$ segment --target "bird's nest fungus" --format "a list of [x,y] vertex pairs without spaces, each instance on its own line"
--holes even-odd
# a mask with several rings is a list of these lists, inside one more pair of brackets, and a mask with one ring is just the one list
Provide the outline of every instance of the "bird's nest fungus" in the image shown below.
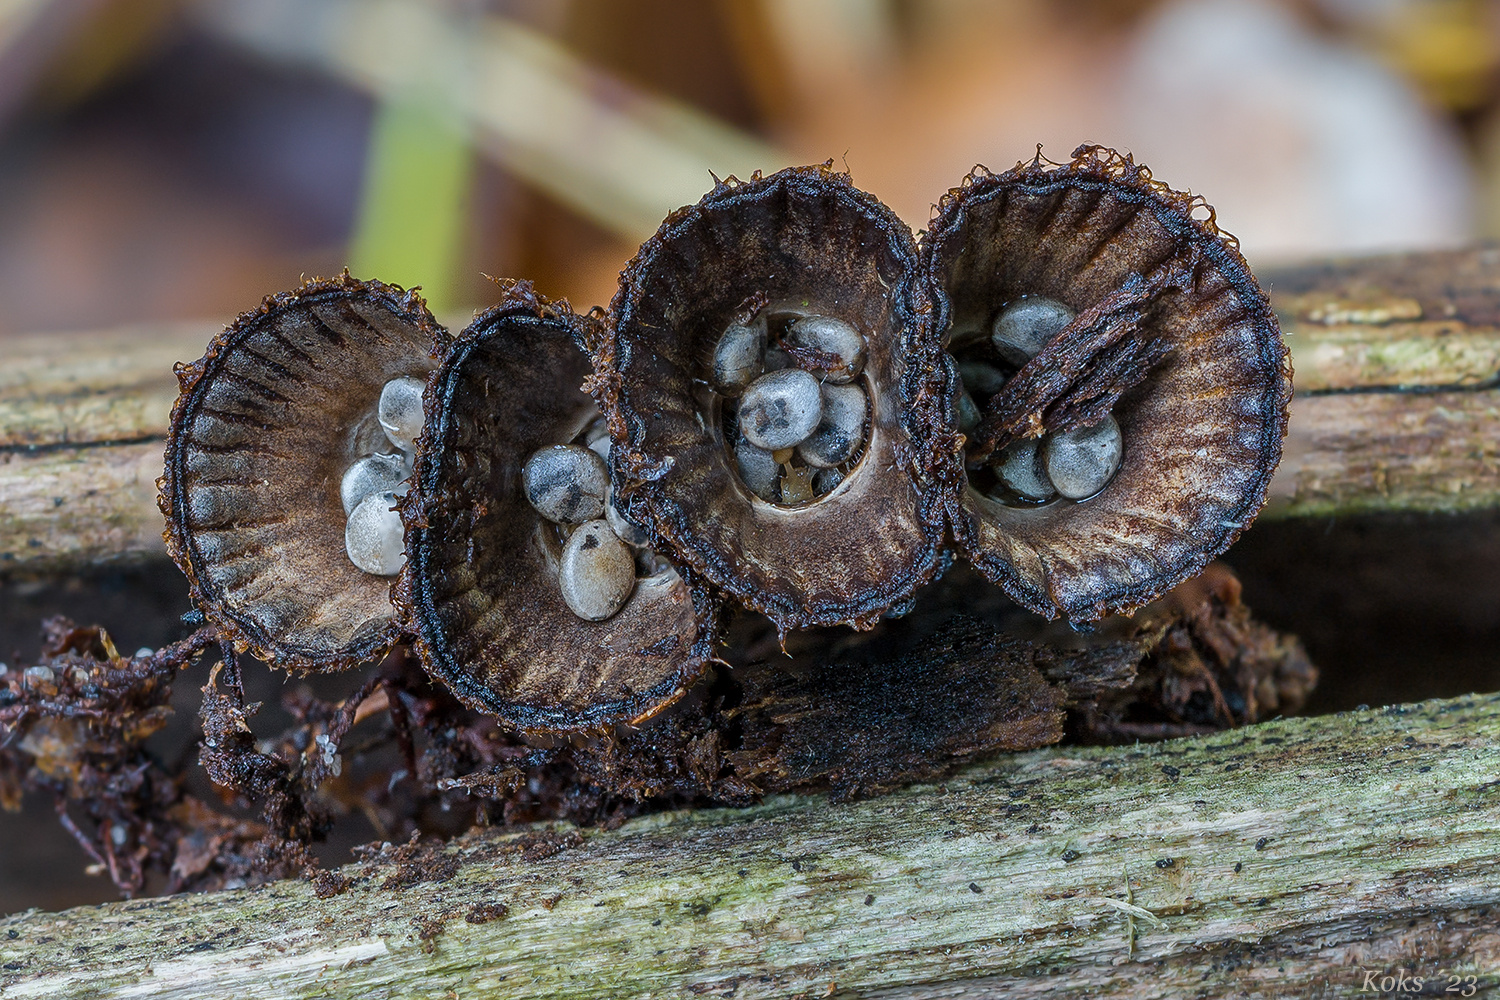
[[[719,183],[696,205],[674,212],[628,264],[610,308],[580,314],[517,281],[500,282],[500,302],[452,337],[410,291],[345,275],[267,298],[181,370],[160,494],[169,551],[187,576],[205,625],[185,642],[145,657],[121,658],[102,632],[55,625],[42,663],[0,679],[0,796],[47,790],[73,833],[128,892],[142,889],[147,870],[172,872],[164,888],[229,884],[308,868],[307,846],[340,810],[361,810],[389,837],[548,817],[613,820],[658,803],[744,802],[768,791],[818,787],[853,796],[940,774],[966,759],[1062,739],[1109,740],[1199,732],[1297,708],[1315,676],[1296,643],[1250,621],[1226,569],[1194,579],[1261,508],[1285,429],[1291,375],[1275,318],[1238,251],[1199,201],[1164,187],[1127,157],[1085,146],[1065,165],[1035,159],[998,175],[979,169],[945,197],[921,241],[881,203],[825,164]],[[232,820],[143,752],[179,670],[210,649],[225,661],[204,686],[202,760],[212,780],[259,808]],[[244,650],[291,672],[328,672],[377,663],[355,693],[335,703],[295,695],[293,728],[276,741],[252,738],[234,653]]]

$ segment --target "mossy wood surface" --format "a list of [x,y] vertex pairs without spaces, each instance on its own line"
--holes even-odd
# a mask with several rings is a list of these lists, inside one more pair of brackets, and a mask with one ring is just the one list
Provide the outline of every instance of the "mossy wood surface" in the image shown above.
[[1296,390],[1283,461],[1271,488],[1268,516],[1316,516],[1397,510],[1460,511],[1494,506],[1500,499],[1500,247],[1479,247],[1466,250],[1392,255],[1315,264],[1262,274],[1293,353]]
[[[1269,516],[1317,516],[1377,510],[1465,510],[1500,503],[1500,248],[1459,250],[1315,264],[1262,274],[1292,346],[1298,388],[1284,462],[1272,486]],[[215,329],[202,323],[157,328],[11,338],[0,343],[5,362],[0,368],[0,571],[69,571],[89,564],[164,554],[154,481],[160,472],[167,417],[177,389],[170,365],[199,357]]]
[[162,474],[167,419],[178,392],[173,363],[200,357],[218,327],[200,323],[70,334],[51,334],[0,339],[0,560],[0,574],[12,570],[36,571],[67,570],[123,558],[165,554],[154,480]]
[[1500,988],[1500,698],[1492,694],[1318,718],[1283,720],[1208,737],[1123,748],[1056,748],[1012,756],[967,770],[950,781],[852,804],[788,795],[743,810],[707,810],[636,820],[615,831],[555,829],[470,837],[430,854],[349,866],[343,893],[319,899],[312,882],[283,882],[257,889],[116,903],[53,914],[32,912],[0,920],[0,997],[556,997],[1010,997],[1357,996],[1368,972],[1474,984],[1478,996]]

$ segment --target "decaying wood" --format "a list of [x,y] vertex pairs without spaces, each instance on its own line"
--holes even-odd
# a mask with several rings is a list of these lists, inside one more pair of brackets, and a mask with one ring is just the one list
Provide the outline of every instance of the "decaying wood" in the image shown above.
[[0,573],[9,568],[45,571],[165,552],[161,536],[161,517],[155,508],[155,479],[162,474],[163,441],[156,439],[90,446],[62,446],[29,452],[0,452],[0,548]]
[[1271,487],[1267,516],[1314,516],[1397,510],[1458,511],[1492,507],[1500,502],[1500,390],[1461,390],[1431,393],[1383,392],[1297,396],[1292,403],[1290,427],[1281,465]]
[[651,996],[1120,997],[1357,995],[1367,973],[1495,990],[1500,960],[1500,694],[1308,719],[1285,720],[1188,740],[1110,749],[1053,748],[982,764],[947,782],[840,807],[814,797],[780,797],[749,809],[696,811],[641,819],[613,831],[546,828],[501,836],[477,834],[439,849],[398,849],[309,882],[280,882],[258,889],[127,902],[55,914],[27,913],[0,921],[0,997],[265,997],[506,996],[591,997]]
[[1500,382],[1500,247],[1481,247],[1464,250],[1386,255],[1320,263],[1265,272],[1262,276],[1294,353],[1299,394],[1380,389],[1493,388]]
[[[1492,506],[1500,501],[1500,248],[1390,256],[1307,266],[1264,275],[1293,350],[1298,386],[1285,462],[1274,483],[1268,516],[1311,516],[1374,510],[1452,511]],[[170,404],[177,391],[170,365],[198,357],[215,330],[206,324],[5,340],[0,371],[0,572],[66,570],[95,563],[163,554],[160,518],[153,501]]]
[[1494,506],[1500,499],[1500,248],[1486,247],[1460,251],[1393,255],[1306,266],[1264,275],[1293,353],[1297,389],[1283,463],[1271,488],[1270,516],[1315,516],[1385,510],[1457,511]]
[[65,570],[92,563],[164,553],[160,513],[155,508],[155,479],[160,476],[167,420],[178,391],[173,362],[197,358],[217,329],[200,323],[99,332],[13,337],[0,341],[0,532],[0,572]]
[[5,363],[0,369],[0,447],[9,451],[60,446],[110,445],[164,435],[170,410],[179,390],[172,369],[176,361],[198,358],[218,328],[213,324],[195,323],[123,328],[109,331],[12,337],[0,341]]
[[[1142,747],[1044,749],[975,766],[941,786],[914,787],[852,805],[784,795],[747,809],[698,811],[639,819],[613,831],[550,827],[401,849],[310,881],[0,918],[0,997],[691,996],[1357,996],[1372,973],[1377,993],[1421,975],[1427,992],[1500,989],[1500,695],[1265,724]],[[1287,459],[1273,489],[1271,513],[1293,516],[1399,509],[1452,510],[1500,504],[1500,250],[1476,250],[1324,265],[1268,276],[1299,370]],[[0,375],[0,570],[50,571],[161,552],[160,520],[153,501],[168,410],[177,390],[170,363],[197,357],[214,330],[178,327],[150,340],[132,332],[5,340]]]

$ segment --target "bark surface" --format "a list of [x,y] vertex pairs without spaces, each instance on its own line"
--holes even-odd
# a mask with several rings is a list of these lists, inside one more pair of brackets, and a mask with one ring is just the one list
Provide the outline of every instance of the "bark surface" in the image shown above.
[[1405,510],[1452,512],[1490,507],[1500,501],[1500,247],[1478,247],[1465,250],[1392,255],[1308,265],[1262,274],[1293,353],[1296,390],[1283,462],[1272,485],[1267,516],[1319,516]]
[[93,564],[165,555],[160,512],[155,509],[156,478],[161,475],[168,417],[178,392],[173,363],[198,358],[218,328],[211,324],[198,323],[92,332],[14,337],[3,341],[4,366],[0,366],[0,573],[69,571]]
[[333,876],[248,890],[144,900],[0,920],[0,997],[514,997],[733,996],[1030,997],[1355,996],[1370,972],[1490,992],[1500,974],[1500,695],[1487,695],[1309,719],[1283,720],[1206,737],[1121,748],[1057,748],[1011,756],[973,768],[940,786],[919,786],[851,805],[787,795],[748,809],[695,811],[639,819],[613,831],[549,828],[502,835],[478,834],[431,850],[394,849]]

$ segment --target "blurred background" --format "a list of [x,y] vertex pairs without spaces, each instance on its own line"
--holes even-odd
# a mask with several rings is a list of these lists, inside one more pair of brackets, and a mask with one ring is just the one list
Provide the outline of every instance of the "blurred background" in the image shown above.
[[[581,309],[609,303],[620,268],[670,209],[697,201],[717,177],[831,159],[920,230],[937,199],[978,163],[1000,171],[1037,152],[1062,161],[1085,140],[1128,150],[1169,184],[1205,195],[1257,267],[1328,255],[1449,246],[1500,234],[1500,0],[0,0],[0,366],[15,335],[203,321],[210,328],[307,277],[340,270],[423,288],[438,314],[458,323],[494,299],[486,275],[527,277]],[[1500,564],[1500,514],[1471,519],[1283,523],[1255,529],[1228,555],[1260,617],[1301,634],[1325,673],[1312,712],[1491,688],[1499,640],[1492,569]],[[103,624],[131,646],[174,639],[187,604],[183,581],[165,562],[91,578],[0,584],[0,660],[30,662],[40,617],[63,611]],[[50,803],[28,801],[24,817],[0,816],[0,913],[115,898],[107,880],[83,876],[84,855],[60,831]],[[192,753],[196,679],[178,685],[182,734],[163,754]],[[358,826],[322,853],[333,864],[374,831]],[[1440,646],[1446,658],[1415,687],[1410,665]],[[262,675],[256,696],[275,706],[284,680]]]
[[608,303],[620,267],[669,209],[697,200],[717,176],[832,159],[919,229],[936,200],[978,162],[1002,170],[1037,150],[1060,160],[1085,139],[1129,150],[1170,184],[1206,195],[1257,266],[1311,255],[1456,244],[1500,229],[1500,3],[1476,0],[0,0],[0,335],[192,318],[227,320],[268,293],[341,268],[425,289],[437,310],[454,316],[491,301],[485,275],[524,276],[580,307]]

